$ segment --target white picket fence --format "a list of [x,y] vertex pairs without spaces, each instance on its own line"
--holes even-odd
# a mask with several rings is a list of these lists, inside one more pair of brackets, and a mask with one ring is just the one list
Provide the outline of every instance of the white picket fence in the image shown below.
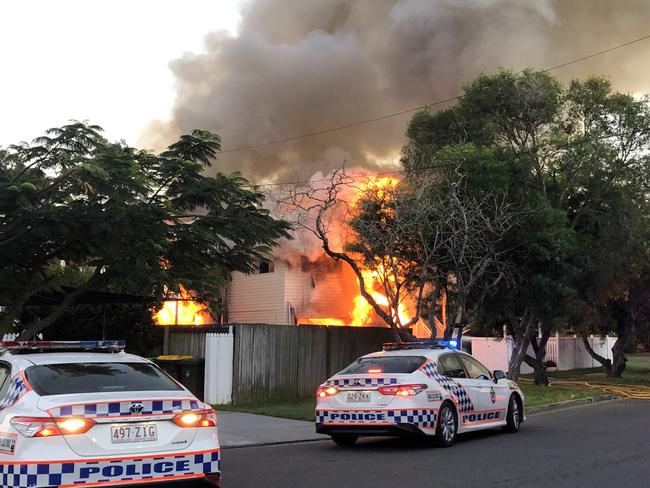
[[232,403],[233,371],[234,343],[234,334],[231,326],[227,334],[221,333],[210,333],[206,335],[205,348],[205,372],[204,401],[209,404],[218,404],[220,405]]
[[[561,337],[557,335],[548,340],[545,360],[556,362],[558,370],[567,370],[597,367],[601,365],[587,352],[581,337]],[[490,337],[471,337],[472,355],[492,370],[500,370],[507,371],[510,357],[512,353],[512,338],[501,339]],[[589,343],[594,351],[607,359],[612,359],[611,349],[616,341],[616,337],[589,337]],[[532,373],[532,369],[523,362],[521,372],[525,374]],[[528,351],[529,355],[534,355],[531,345]]]

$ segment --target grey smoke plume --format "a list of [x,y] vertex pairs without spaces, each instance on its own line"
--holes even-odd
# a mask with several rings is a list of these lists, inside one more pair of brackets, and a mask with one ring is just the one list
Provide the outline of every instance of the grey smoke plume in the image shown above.
[[[389,0],[253,0],[244,6],[242,25],[236,38],[221,32],[207,35],[205,54],[189,54],[170,63],[177,80],[177,98],[170,121],[153,121],[143,134],[139,146],[161,148],[179,134],[200,127],[222,135],[224,149],[249,145],[317,131],[401,110],[459,94],[462,85],[483,70],[551,66],[647,34],[650,0]],[[409,114],[358,127],[267,147],[221,155],[216,166],[223,171],[238,170],[254,180],[288,177],[300,171],[304,176],[339,165],[344,158],[352,164],[372,168],[397,161]],[[609,75],[621,91],[645,92],[648,88],[646,60],[650,50],[650,41],[559,70],[555,74],[563,80],[595,74]]]

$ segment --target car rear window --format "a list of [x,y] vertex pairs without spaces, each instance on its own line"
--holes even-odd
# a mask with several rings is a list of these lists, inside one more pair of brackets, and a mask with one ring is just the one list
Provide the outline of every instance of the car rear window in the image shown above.
[[44,396],[66,394],[135,391],[169,391],[182,389],[179,385],[157,367],[148,363],[114,363],[86,363],[39,365],[29,367],[26,371],[27,380],[37,394]]
[[376,373],[407,374],[415,371],[424,363],[426,359],[420,356],[387,356],[383,357],[378,357],[360,358],[339,373],[341,375],[363,374]]

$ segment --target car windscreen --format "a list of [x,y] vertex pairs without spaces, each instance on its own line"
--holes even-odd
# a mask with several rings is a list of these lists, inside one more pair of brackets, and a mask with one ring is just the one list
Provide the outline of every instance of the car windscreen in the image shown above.
[[137,391],[161,391],[181,390],[182,388],[158,368],[150,363],[108,363],[85,363],[40,365],[32,366],[26,369],[27,380],[37,394],[44,396],[66,394],[112,392]]
[[413,372],[425,363],[426,358],[419,356],[385,356],[383,357],[374,357],[360,358],[339,373],[341,375],[382,373],[395,374],[408,374]]

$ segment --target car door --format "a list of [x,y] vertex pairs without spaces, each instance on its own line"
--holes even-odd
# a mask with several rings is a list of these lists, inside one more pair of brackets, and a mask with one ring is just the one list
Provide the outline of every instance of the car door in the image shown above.
[[11,371],[12,369],[10,364],[5,362],[0,362],[0,402],[1,402],[8,390],[11,382]]
[[469,419],[472,425],[482,425],[488,423],[502,422],[505,420],[507,404],[507,385],[503,382],[495,383],[491,372],[482,364],[470,355],[459,353],[457,354],[467,374],[469,387],[475,393],[478,415]]
[[456,353],[450,352],[440,356],[438,360],[438,373],[451,379],[440,384],[452,395],[457,406],[460,424],[463,425],[468,421],[468,415],[475,411],[481,409],[478,405],[478,393],[475,387],[475,381],[469,378]]
[[0,455],[14,455],[17,441],[17,435],[6,433],[10,430],[8,426],[7,418],[12,416],[11,409],[5,407],[10,403],[7,399],[12,380],[12,366],[8,363],[0,362]]

